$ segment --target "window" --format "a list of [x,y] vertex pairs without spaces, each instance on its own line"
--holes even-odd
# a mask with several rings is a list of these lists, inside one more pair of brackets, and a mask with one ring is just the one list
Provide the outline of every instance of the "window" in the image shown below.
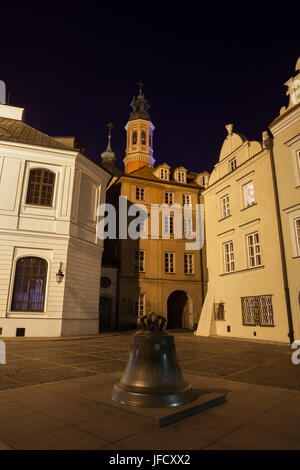
[[214,303],[214,319],[217,321],[223,321],[225,320],[224,311],[224,302]]
[[132,135],[132,143],[133,145],[137,144],[137,133],[135,130]]
[[191,195],[183,195],[183,204],[184,206],[188,206],[191,207],[192,205],[192,199]]
[[187,237],[191,237],[192,235],[192,217],[184,217],[184,235]]
[[183,183],[187,182],[186,181],[186,175],[184,171],[177,171],[177,181]]
[[168,173],[168,169],[160,169],[160,178],[164,180],[168,180],[169,178]]
[[173,204],[174,198],[174,194],[170,192],[166,192],[165,195],[165,203],[171,205]]
[[241,298],[242,310],[242,321],[244,326],[274,326],[273,310],[272,303],[272,295],[264,295],[260,296],[245,297]]
[[145,251],[143,250],[138,250],[136,251],[135,252],[135,271],[138,272],[145,272]]
[[187,274],[194,274],[194,255],[192,254],[185,253],[184,256],[184,273]]
[[172,216],[165,216],[164,219],[164,233],[167,234],[174,234],[174,217]]
[[206,184],[206,176],[202,176],[201,179],[202,185],[205,186]]
[[245,207],[248,207],[254,204],[255,203],[254,192],[254,185],[252,181],[243,186],[244,197],[244,201]]
[[36,257],[24,257],[17,260],[11,311],[29,311],[42,312],[44,308],[45,289],[47,277],[47,268],[48,264],[46,260]]
[[231,272],[235,270],[234,259],[233,242],[231,241],[228,242],[223,244],[224,264],[224,269],[225,273]]
[[295,234],[296,242],[297,254],[300,255],[300,218],[298,218],[294,220],[295,228]]
[[102,275],[100,282],[100,286],[103,288],[109,288],[111,285],[111,279],[109,277],[103,276]]
[[235,158],[231,160],[230,159],[229,165],[230,163],[230,171],[234,171],[236,169],[237,165],[236,158]]
[[230,210],[229,199],[229,195],[227,195],[221,198],[221,217],[222,219],[227,217],[230,216]]
[[152,149],[152,134],[149,133],[149,145]]
[[144,146],[146,143],[146,135],[144,131],[142,131],[141,136],[141,142]]
[[52,205],[54,188],[55,178],[55,174],[47,170],[41,169],[34,169],[30,171],[28,187],[26,200],[26,204],[30,204],[51,207]]
[[136,302],[135,303],[135,314],[137,317],[141,317],[145,315],[145,294],[140,294]]
[[261,266],[261,254],[259,236],[258,232],[256,232],[251,234],[247,235],[248,255],[249,263],[249,267]]
[[175,273],[175,253],[173,252],[165,252],[165,273]]
[[136,200],[144,200],[145,198],[145,192],[144,188],[138,187],[136,187]]

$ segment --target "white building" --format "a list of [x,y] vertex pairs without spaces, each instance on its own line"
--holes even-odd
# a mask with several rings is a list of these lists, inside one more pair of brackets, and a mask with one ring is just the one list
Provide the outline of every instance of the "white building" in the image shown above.
[[99,307],[101,264],[103,241],[96,237],[96,210],[98,205],[105,202],[106,186],[111,176],[105,169],[86,157],[80,149],[80,140],[73,138],[52,138],[23,123],[23,109],[0,104],[0,333],[4,336],[55,336],[99,333]]

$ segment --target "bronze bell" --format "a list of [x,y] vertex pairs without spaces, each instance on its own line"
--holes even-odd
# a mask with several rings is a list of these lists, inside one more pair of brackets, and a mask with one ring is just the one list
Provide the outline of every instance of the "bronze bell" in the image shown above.
[[174,336],[169,334],[163,330],[166,321],[165,318],[155,314],[151,314],[141,318],[141,325],[142,330],[132,335],[132,342],[130,356],[122,378],[120,382],[114,386],[112,394],[112,399],[122,404],[147,407],[169,407],[182,405],[188,403],[194,399],[194,395],[190,386],[184,380],[177,359],[175,347]]

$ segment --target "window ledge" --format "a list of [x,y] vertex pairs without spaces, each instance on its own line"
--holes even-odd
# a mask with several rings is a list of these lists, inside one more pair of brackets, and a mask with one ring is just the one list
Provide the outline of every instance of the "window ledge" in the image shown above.
[[296,255],[298,256],[293,256],[292,259],[296,259],[300,258],[300,255]]
[[227,219],[233,215],[231,214],[218,220],[218,222],[222,221],[226,219]]
[[232,274],[239,273],[243,272],[250,271],[263,268],[266,266],[262,265],[259,265],[261,266],[257,266],[253,267],[240,270],[230,271],[232,272],[222,273],[218,275],[220,276],[224,276]]
[[243,211],[248,209],[252,207],[257,205],[256,201],[255,203],[252,204],[245,207],[240,210],[241,211]]

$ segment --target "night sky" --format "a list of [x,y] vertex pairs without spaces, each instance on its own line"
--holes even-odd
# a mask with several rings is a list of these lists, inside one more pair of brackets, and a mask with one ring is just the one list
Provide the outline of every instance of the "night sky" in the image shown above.
[[5,81],[11,93],[11,105],[25,107],[25,122],[51,136],[79,136],[86,142],[88,155],[97,160],[107,144],[107,124],[110,120],[114,123],[112,146],[118,158],[118,165],[122,170],[125,153],[126,132],[124,128],[131,112],[130,103],[138,89],[137,82],[143,80],[145,96],[151,105],[150,115],[156,128],[154,136],[154,155],[157,163],[166,162],[172,166],[181,165],[192,171],[212,170],[226,134],[225,124],[233,122],[236,130],[251,140],[261,140],[261,133],[279,113],[280,108],[288,103],[284,82],[293,75],[297,58],[300,54],[299,19],[295,3],[290,7],[273,3],[264,7],[245,2],[237,10],[231,2],[225,2],[221,8],[217,2],[210,2],[211,7],[197,7],[192,2],[170,3],[112,3],[96,5],[87,1],[78,6],[74,3],[43,3],[31,8],[27,2],[23,7],[1,5],[1,28],[0,79]]

